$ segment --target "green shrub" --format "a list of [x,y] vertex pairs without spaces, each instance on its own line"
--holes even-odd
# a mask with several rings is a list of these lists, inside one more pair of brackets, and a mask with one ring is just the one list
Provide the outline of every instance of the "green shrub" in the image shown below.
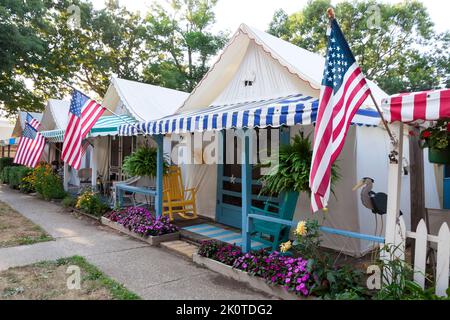
[[32,193],[36,191],[34,185],[34,178],[33,180],[34,174],[34,169],[30,169],[27,175],[22,178],[20,184],[19,188],[21,192],[26,193]]
[[63,183],[60,178],[56,175],[55,174],[51,174],[43,177],[41,194],[43,198],[47,200],[56,199],[62,199],[66,196],[66,192],[64,190]]
[[7,166],[6,168],[5,166],[1,172],[1,176],[0,178],[2,183],[5,184],[9,184],[9,173],[12,167],[13,166]]
[[77,199],[70,195],[67,195],[62,201],[62,203],[63,207],[68,208],[75,207],[76,203],[77,203]]
[[5,158],[0,158],[0,172],[3,171],[3,168],[12,166],[16,166],[15,165],[13,162],[13,160],[15,159],[11,158],[3,157]]
[[63,184],[61,180],[57,175],[53,173],[51,166],[47,164],[39,164],[33,172],[32,180],[37,193],[47,200],[56,199],[62,199],[66,196],[66,192],[64,190]]
[[23,179],[30,174],[33,170],[33,169],[27,167],[21,166],[16,166],[14,167],[10,167],[8,174],[8,183],[11,188],[15,189],[19,189]]
[[103,216],[106,212],[110,210],[109,206],[103,203],[99,195],[93,191],[87,190],[80,195],[77,200],[76,208],[86,213],[97,216]]

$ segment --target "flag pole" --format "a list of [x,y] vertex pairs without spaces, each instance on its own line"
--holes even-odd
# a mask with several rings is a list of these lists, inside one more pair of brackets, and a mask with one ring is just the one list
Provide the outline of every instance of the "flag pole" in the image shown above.
[[[370,96],[376,108],[376,109],[380,116],[383,124],[390,138],[392,143],[395,146],[397,144],[397,140],[394,137],[388,125],[387,121],[386,121],[382,112],[374,96],[373,95],[372,91],[369,87]],[[331,21],[335,19],[335,16],[334,9],[330,7],[330,8],[327,9],[327,15],[329,19],[331,25]]]
[[[110,113],[119,118],[129,125],[136,129],[136,131],[140,131],[145,136],[147,136],[147,133],[139,128],[134,124],[129,122],[113,111],[103,105],[101,106],[110,112]],[[74,90],[76,90],[81,92],[84,94],[81,90],[79,90],[71,85],[69,84],[67,84],[68,86]]]

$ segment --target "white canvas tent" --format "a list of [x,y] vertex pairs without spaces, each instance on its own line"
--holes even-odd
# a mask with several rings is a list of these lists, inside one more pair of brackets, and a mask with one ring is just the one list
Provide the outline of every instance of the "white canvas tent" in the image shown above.
[[[14,126],[11,137],[15,137],[19,139],[22,134],[23,129],[25,128],[25,124],[27,113],[28,112],[19,112],[18,115],[17,119]],[[41,121],[42,117],[42,113],[30,112],[28,113],[34,118],[39,121]]]
[[[42,115],[41,125],[39,131],[46,137],[47,142],[42,159],[50,163],[55,162],[62,163],[61,156],[62,143],[64,139],[64,133],[68,124],[68,116],[70,105],[70,101],[66,100],[53,99],[49,99]],[[70,186],[77,188],[80,186],[80,180],[78,176],[78,171],[71,168],[67,168],[68,173],[64,178],[64,184],[67,188]],[[81,163],[81,170],[89,166],[89,158],[93,148],[89,147],[83,157]]]
[[[276,98],[299,94],[318,99],[325,58],[243,24],[231,39],[216,62],[174,115],[154,122],[142,124],[142,128],[150,128],[154,134],[161,134],[198,131],[211,128],[220,129],[218,125],[211,122],[215,112],[241,107],[235,111],[238,118],[237,123],[244,123],[241,117],[247,104],[249,110],[259,102],[263,104]],[[366,176],[374,178],[376,191],[387,192],[387,180],[386,175],[388,164],[389,140],[384,129],[377,127],[351,126],[346,143],[339,160],[340,172],[343,177],[336,185],[336,198],[332,198],[324,225],[338,229],[370,234],[374,234],[375,226],[373,214],[360,204],[359,195],[351,190],[359,179]],[[188,188],[194,187],[198,188],[197,207],[200,214],[217,220],[217,203],[220,202],[218,188],[222,181],[216,165],[197,164],[184,166],[185,181]],[[369,249],[371,244],[365,241],[324,234],[324,245],[354,255],[361,255]],[[293,220],[299,220],[310,216],[310,199],[303,194],[299,199]],[[408,221],[409,213],[409,194],[406,190],[401,197],[402,209]],[[369,82],[370,86],[375,97],[379,102],[387,96],[375,83]],[[307,133],[313,130],[312,125],[295,125],[290,130],[291,137],[301,129]],[[361,109],[373,112],[374,106],[372,101],[367,99]],[[195,128],[186,129],[186,120],[195,119]],[[405,185],[409,185],[409,175],[403,177]],[[124,127],[121,133],[126,134],[130,132]],[[372,120],[360,124],[373,125]],[[301,123],[312,123],[310,119]],[[272,122],[271,127],[278,126]],[[406,156],[405,164],[409,163]],[[226,128],[230,127],[227,121]],[[223,119],[223,115],[218,116]]]
[[[109,87],[105,95],[102,103],[107,109],[104,114],[106,116],[110,115],[112,119],[116,118],[109,110],[120,116],[129,118],[124,124],[130,124],[130,122],[149,121],[172,114],[178,109],[186,98],[188,94],[184,92],[134,81],[112,77]],[[120,166],[124,157],[134,151],[135,147],[143,141],[142,137],[137,139],[118,137],[117,129],[115,132],[101,132],[95,135],[93,140],[95,153],[93,163],[96,163],[98,172],[103,176],[103,181],[109,181],[111,173],[110,167],[118,166],[117,172],[118,178],[120,181],[122,177]],[[149,143],[154,143],[151,139]],[[115,127],[118,128],[119,124]]]

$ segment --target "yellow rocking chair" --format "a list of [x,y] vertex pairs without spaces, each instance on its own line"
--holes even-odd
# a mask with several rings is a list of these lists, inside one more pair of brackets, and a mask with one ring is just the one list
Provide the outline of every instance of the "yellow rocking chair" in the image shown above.
[[176,214],[185,219],[193,219],[197,218],[196,203],[196,192],[195,188],[185,189],[183,185],[180,167],[175,166],[171,166],[163,178],[163,215],[169,215],[170,220],[173,221],[173,215]]

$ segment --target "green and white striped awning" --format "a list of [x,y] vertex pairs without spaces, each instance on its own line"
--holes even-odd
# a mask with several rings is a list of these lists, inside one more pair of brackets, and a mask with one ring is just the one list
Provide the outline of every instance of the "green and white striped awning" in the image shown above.
[[[121,125],[128,125],[138,123],[133,117],[126,115],[119,115],[121,116],[112,115],[110,116],[105,116],[100,118],[91,130],[87,137],[110,136],[118,135],[118,130]],[[57,129],[59,130],[44,131],[40,133],[51,142],[63,142],[64,138],[65,129]]]
[[49,141],[55,143],[59,142],[63,142],[65,130],[63,129],[56,129],[58,130],[42,131],[41,134]]
[[118,131],[120,126],[126,124],[134,124],[138,122],[132,117],[127,115],[123,115],[117,116],[114,115],[110,116],[105,116],[100,118],[91,130],[87,137],[108,136],[118,135]]

